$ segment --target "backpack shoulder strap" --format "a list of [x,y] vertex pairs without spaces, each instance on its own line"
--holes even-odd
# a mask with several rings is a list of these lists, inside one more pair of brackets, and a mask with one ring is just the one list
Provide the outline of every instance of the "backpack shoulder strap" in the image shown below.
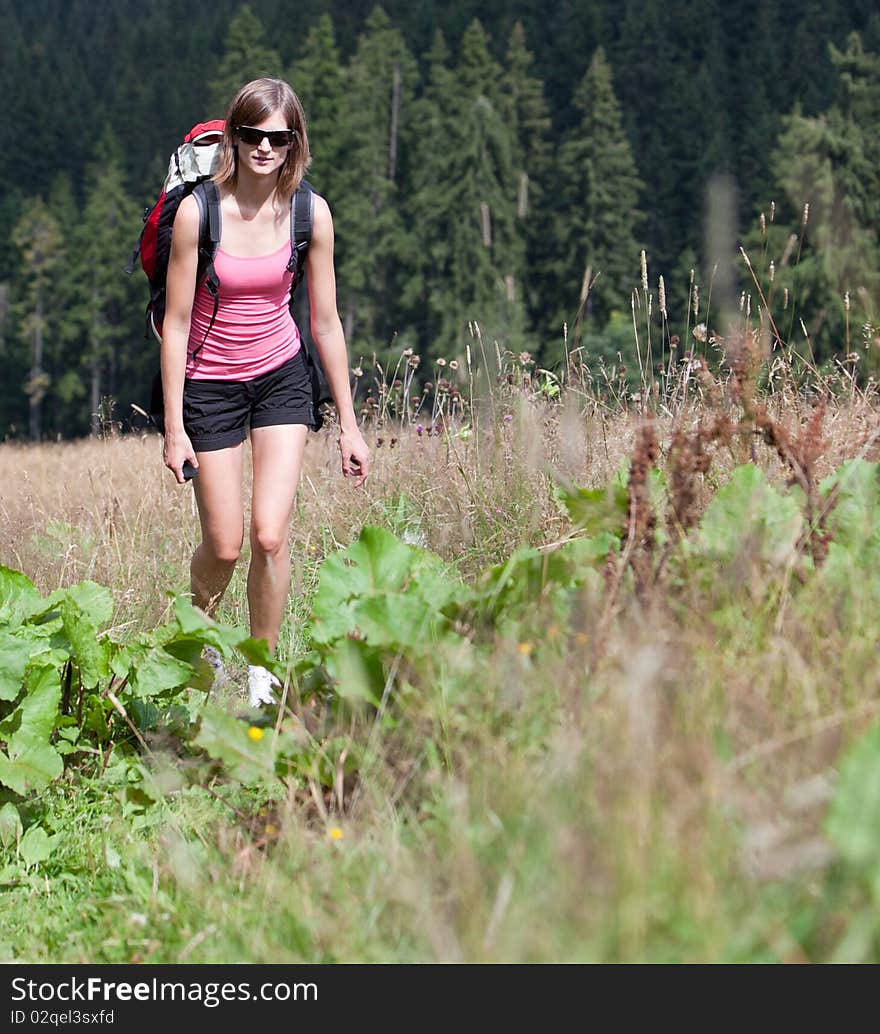
[[291,258],[287,267],[294,275],[292,290],[295,290],[304,273],[305,258],[311,239],[314,208],[314,191],[310,184],[304,180],[291,199]]
[[192,192],[199,206],[200,218],[199,248],[212,264],[219,244],[221,235],[221,217],[219,195],[216,184],[211,179],[200,182],[196,185]]
[[213,298],[213,308],[211,318],[201,343],[192,354],[194,358],[204,345],[216,319],[219,303],[219,281],[214,268],[214,261],[220,241],[222,228],[219,193],[213,180],[207,179],[197,184],[192,192],[198,204],[200,216],[199,245],[197,284],[204,283],[205,288]]

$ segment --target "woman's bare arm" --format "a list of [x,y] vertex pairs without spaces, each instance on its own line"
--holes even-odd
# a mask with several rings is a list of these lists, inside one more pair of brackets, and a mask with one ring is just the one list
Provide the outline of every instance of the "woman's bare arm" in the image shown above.
[[361,486],[368,476],[370,463],[369,450],[360,432],[354,410],[350,384],[349,359],[341,321],[337,309],[334,261],[334,232],[331,212],[325,199],[316,194],[312,238],[306,261],[310,308],[311,330],[340,420],[340,447],[343,475],[356,477],[355,486]]
[[191,314],[196,285],[199,235],[199,212],[197,200],[190,195],[181,202],[175,217],[166,283],[166,303],[161,350],[161,368],[163,385],[165,434],[164,451],[164,463],[173,471],[179,483],[183,483],[182,465],[187,458],[197,468],[198,460],[183,426],[183,392]]

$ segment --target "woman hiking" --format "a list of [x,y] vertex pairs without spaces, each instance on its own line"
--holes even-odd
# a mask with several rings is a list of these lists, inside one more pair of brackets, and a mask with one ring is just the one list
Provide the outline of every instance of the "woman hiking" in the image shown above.
[[[314,422],[311,382],[300,333],[290,312],[291,200],[311,162],[304,113],[294,90],[284,80],[261,78],[245,84],[232,100],[227,115],[218,170],[214,178],[220,198],[221,239],[213,265],[220,284],[217,306],[204,284],[197,284],[199,209],[195,196],[184,198],[175,216],[167,277],[167,296],[161,348],[161,372],[164,394],[164,463],[183,484],[185,462],[198,469],[193,483],[203,537],[190,563],[192,602],[212,616],[229,583],[244,540],[243,446],[249,435],[253,473],[249,537],[251,556],[246,583],[251,634],[275,650],[289,591],[290,575],[288,529],[301,471],[306,438]],[[312,235],[306,258],[311,330],[338,415],[342,474],[360,487],[369,475],[370,454],[356,421],[350,387],[347,347],[336,305],[333,220],[327,202],[315,193]],[[250,706],[274,702],[278,679],[262,666],[249,666],[248,693]],[[221,656],[208,646],[204,654],[222,676]]]

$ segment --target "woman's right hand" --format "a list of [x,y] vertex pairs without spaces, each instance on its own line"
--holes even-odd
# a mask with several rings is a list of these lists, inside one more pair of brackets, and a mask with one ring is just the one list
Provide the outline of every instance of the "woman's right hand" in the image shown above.
[[183,484],[186,480],[182,470],[184,462],[188,461],[194,468],[198,469],[198,459],[187,434],[183,431],[166,433],[164,441],[163,458],[165,465],[174,473],[178,483]]

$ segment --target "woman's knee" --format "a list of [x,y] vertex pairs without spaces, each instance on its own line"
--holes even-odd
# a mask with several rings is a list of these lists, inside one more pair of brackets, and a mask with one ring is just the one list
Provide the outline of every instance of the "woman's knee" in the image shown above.
[[271,557],[277,556],[283,550],[287,548],[287,528],[257,525],[252,527],[250,536],[252,551]]
[[234,566],[240,557],[243,535],[233,538],[208,538],[203,543],[203,547],[213,563],[222,566]]

